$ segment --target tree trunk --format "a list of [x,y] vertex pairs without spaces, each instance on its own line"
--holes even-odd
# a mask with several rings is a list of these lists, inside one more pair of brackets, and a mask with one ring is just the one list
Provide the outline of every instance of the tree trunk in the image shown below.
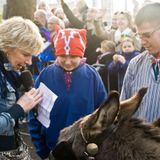
[[3,18],[7,19],[14,16],[21,16],[25,18],[27,18],[33,20],[33,15],[36,8],[36,0],[7,0],[6,13],[5,17]]

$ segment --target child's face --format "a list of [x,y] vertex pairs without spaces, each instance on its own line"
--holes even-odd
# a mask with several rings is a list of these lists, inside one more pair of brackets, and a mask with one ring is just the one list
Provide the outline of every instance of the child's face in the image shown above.
[[61,56],[57,56],[57,60],[59,64],[63,69],[67,71],[71,71],[79,66],[79,65],[81,61],[81,57],[77,56],[67,55],[63,55]]
[[125,53],[132,52],[136,49],[135,48],[132,42],[126,41],[124,43],[123,41],[122,47],[122,51]]

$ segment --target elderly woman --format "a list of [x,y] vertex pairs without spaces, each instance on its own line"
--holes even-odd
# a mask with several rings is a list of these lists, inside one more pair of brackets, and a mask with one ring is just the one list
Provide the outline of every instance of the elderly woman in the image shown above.
[[42,93],[37,89],[33,88],[20,97],[19,88],[22,85],[19,81],[20,74],[21,69],[27,66],[32,64],[32,55],[39,53],[41,51],[43,44],[43,40],[36,25],[32,21],[18,17],[14,17],[4,21],[0,25],[0,159],[7,160],[31,160],[27,147],[24,143],[19,133],[17,120],[24,115],[24,113],[30,110],[39,103],[42,99]]

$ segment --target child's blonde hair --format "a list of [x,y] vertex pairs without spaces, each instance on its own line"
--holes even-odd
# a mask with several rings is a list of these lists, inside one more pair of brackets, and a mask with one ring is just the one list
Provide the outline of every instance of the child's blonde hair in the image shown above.
[[115,52],[116,45],[113,41],[107,40],[105,40],[101,42],[101,50],[103,50],[105,52]]

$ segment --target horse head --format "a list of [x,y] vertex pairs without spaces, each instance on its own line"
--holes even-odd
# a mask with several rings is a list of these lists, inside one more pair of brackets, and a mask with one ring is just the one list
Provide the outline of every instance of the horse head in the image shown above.
[[[158,121],[153,125],[142,125],[141,120],[132,118],[132,116],[137,110],[147,90],[146,88],[142,88],[134,95],[130,98],[124,101],[120,102],[118,92],[112,91],[109,95],[106,101],[96,110],[91,114],[82,118],[77,121],[72,125],[63,129],[60,134],[58,143],[56,149],[52,152],[56,160],[61,160],[65,159],[70,160],[105,160],[103,159],[112,160],[124,160],[122,159],[131,160],[152,160],[148,155],[151,153],[147,153],[147,156],[142,153],[142,158],[140,157],[136,148],[140,144],[145,141],[146,136],[152,136],[156,144],[154,149],[160,147],[160,143],[157,143],[156,139],[160,140],[160,131],[158,127]],[[146,153],[149,149],[147,149],[143,148]],[[156,159],[153,155],[150,156]],[[138,142],[138,136],[139,138],[140,142]],[[136,155],[133,154],[134,150]],[[147,148],[148,143],[146,143]]]

